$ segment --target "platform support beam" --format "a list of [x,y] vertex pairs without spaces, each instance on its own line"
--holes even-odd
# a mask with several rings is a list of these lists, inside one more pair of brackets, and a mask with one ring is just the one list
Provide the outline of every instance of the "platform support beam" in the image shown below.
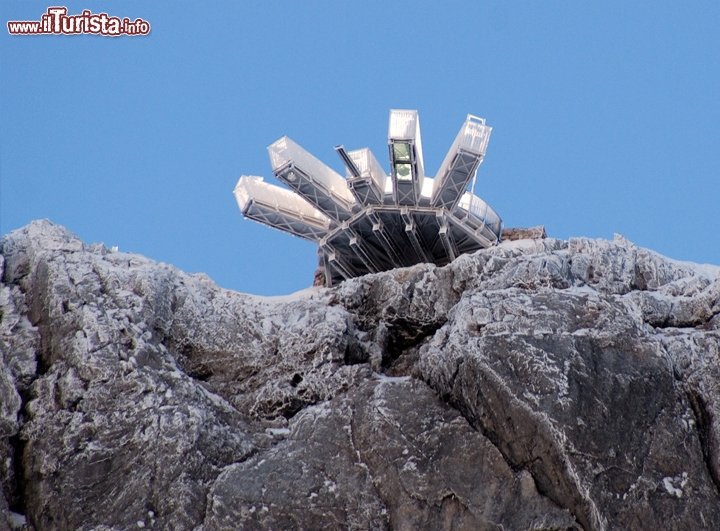
[[363,239],[351,230],[349,231],[350,239],[350,246],[363,263],[368,270],[373,273],[379,272],[382,268],[376,262]]
[[440,225],[438,233],[441,241],[446,253],[451,261],[454,261],[458,255],[457,248],[448,223],[444,215],[442,216],[438,216],[439,225]]
[[327,258],[327,264],[341,275],[346,280],[357,276],[352,268],[333,247],[328,244],[323,244],[322,248]]
[[398,251],[382,221],[377,215],[369,215],[370,218],[373,224],[372,229],[374,233],[377,237],[391,261],[394,267],[403,267],[404,264],[399,255]]
[[424,262],[431,262],[435,261],[424,251],[427,247],[420,239],[421,237],[417,230],[416,224],[414,219],[408,208],[401,208],[401,214],[402,218],[405,223],[405,231],[417,256]]

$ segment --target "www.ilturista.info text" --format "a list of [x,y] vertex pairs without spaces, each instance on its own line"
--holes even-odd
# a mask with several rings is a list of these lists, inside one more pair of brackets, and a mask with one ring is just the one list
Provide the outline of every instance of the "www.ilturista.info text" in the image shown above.
[[83,10],[82,14],[67,16],[67,7],[50,7],[41,17],[41,21],[10,21],[6,23],[10,34],[27,35],[56,34],[81,34],[88,33],[109,36],[132,35],[147,35],[150,31],[150,23],[138,17],[133,21],[126,17],[122,19],[115,17],[108,16],[107,13],[94,14],[89,10]]

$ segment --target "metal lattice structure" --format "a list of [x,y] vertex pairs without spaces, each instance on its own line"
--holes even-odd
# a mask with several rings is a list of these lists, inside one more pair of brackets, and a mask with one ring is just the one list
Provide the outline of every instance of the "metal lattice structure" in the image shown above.
[[387,175],[368,148],[347,152],[342,145],[335,148],[346,168],[346,178],[341,176],[287,137],[281,138],[268,148],[273,172],[290,190],[263,182],[262,177],[242,175],[234,191],[242,216],[317,243],[320,266],[324,271],[327,287],[349,278],[424,262],[445,265],[460,255],[498,244],[503,223],[491,207],[467,188],[472,181],[473,190],[478,169],[484,158],[491,131],[483,119],[469,115],[448,152],[435,179],[425,176],[418,112],[410,110],[391,110],[388,133],[388,142],[391,173]]

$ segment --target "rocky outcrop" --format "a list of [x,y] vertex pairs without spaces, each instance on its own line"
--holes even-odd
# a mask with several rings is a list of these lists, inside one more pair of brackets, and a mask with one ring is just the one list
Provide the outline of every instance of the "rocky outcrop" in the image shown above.
[[529,228],[504,228],[501,233],[501,241],[512,241],[524,239],[539,239],[548,238],[544,226],[536,226]]
[[205,275],[189,275],[137,255],[109,251],[103,245],[85,245],[65,229],[42,220],[0,238],[0,529],[194,529],[464,529],[511,530],[714,529],[720,518],[720,268],[674,262],[622,239],[518,240],[460,257],[444,268],[423,265],[352,279],[333,289],[311,288],[288,297],[262,298],[219,289]]

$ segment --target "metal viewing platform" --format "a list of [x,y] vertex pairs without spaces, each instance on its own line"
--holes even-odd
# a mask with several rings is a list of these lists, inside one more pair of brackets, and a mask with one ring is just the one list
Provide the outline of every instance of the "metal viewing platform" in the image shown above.
[[434,179],[425,176],[418,112],[409,110],[391,110],[388,132],[388,142],[391,173],[387,175],[368,148],[348,152],[342,145],[335,148],[346,168],[345,179],[288,138],[283,137],[268,147],[274,175],[293,191],[263,182],[261,177],[242,176],[236,186],[235,195],[243,216],[280,230],[318,243],[319,262],[328,287],[348,278],[424,262],[445,265],[460,255],[498,244],[503,223],[491,207],[467,188],[471,181],[474,188],[477,171],[484,158],[491,131],[483,119],[468,115]]

